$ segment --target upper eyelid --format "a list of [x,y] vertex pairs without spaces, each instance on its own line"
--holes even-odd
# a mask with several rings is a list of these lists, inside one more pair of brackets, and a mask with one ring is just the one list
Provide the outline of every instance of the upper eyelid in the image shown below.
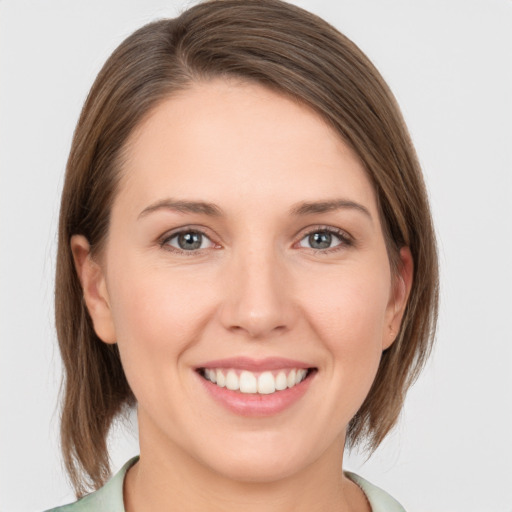
[[159,243],[163,244],[167,241],[181,234],[181,233],[194,232],[199,233],[206,237],[213,243],[218,243],[213,239],[216,238],[209,233],[209,229],[203,226],[189,225],[191,226],[184,226],[170,230],[166,232],[162,235],[158,237]]
[[343,229],[332,226],[322,225],[318,225],[316,226],[312,226],[309,228],[305,228],[299,232],[297,236],[298,240],[302,240],[304,237],[309,235],[313,233],[319,232],[326,231],[331,233],[348,239],[353,241],[354,237],[347,231]]

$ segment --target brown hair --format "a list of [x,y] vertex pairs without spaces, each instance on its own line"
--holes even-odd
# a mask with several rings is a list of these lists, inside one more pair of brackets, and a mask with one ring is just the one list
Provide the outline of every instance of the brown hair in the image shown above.
[[368,59],[352,42],[323,20],[301,9],[278,0],[211,0],[192,7],[176,18],[153,22],[136,31],[117,48],[102,68],[90,91],[77,124],[68,161],[61,205],[56,277],[56,320],[59,343],[65,369],[61,430],[62,448],[65,464],[78,497],[89,488],[99,488],[110,475],[106,438],[113,420],[126,408],[135,404],[135,398],[126,380],[116,346],[101,342],[95,333],[84,302],[70,247],[70,236],[80,233],[87,238],[94,254],[100,250],[108,232],[110,211],[122,166],[122,154],[128,137],[141,121],[159,102],[195,82],[220,77],[232,77],[261,84],[295,99],[317,111],[359,155],[375,188],[392,268],[396,270],[399,248],[409,246],[414,260],[414,281],[398,338],[383,354],[375,381],[364,403],[349,425],[348,445],[364,443],[371,449],[376,448],[397,420],[408,388],[419,373],[430,351],[436,323],[438,298],[438,271],[435,239],[426,192],[417,158],[395,99],[380,75]]

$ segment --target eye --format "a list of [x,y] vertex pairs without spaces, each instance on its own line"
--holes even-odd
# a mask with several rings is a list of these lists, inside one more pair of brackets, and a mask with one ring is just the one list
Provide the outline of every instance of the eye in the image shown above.
[[333,249],[339,246],[348,246],[352,245],[351,239],[345,232],[333,228],[325,229],[317,229],[309,233],[300,240],[299,246],[316,250],[324,250]]
[[215,244],[202,232],[194,230],[186,230],[174,234],[168,237],[162,242],[162,246],[169,246],[179,251],[196,251],[213,247]]

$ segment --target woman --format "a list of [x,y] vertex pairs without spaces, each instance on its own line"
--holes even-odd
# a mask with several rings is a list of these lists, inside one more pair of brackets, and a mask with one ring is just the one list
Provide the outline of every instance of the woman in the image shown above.
[[[343,446],[365,444],[374,450],[396,422],[406,392],[429,354],[437,310],[437,258],[428,202],[414,151],[393,96],[374,67],[355,45],[322,20],[298,8],[279,1],[216,0],[192,7],[178,18],[151,23],[134,33],[110,57],[94,83],[78,123],[69,159],[61,206],[56,292],[57,329],[66,375],[61,434],[64,458],[78,498],[91,489],[100,489],[62,510],[232,510],[403,510],[395,500],[357,475],[342,472]],[[110,473],[105,439],[113,419],[126,408],[137,405],[141,454],[105,485]]]

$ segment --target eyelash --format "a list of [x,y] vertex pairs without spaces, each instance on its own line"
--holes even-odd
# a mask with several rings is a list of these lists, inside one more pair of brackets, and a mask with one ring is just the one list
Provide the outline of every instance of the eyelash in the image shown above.
[[327,233],[333,235],[339,239],[340,243],[334,246],[324,249],[308,248],[316,254],[323,254],[321,255],[329,254],[354,246],[354,239],[346,232],[340,229],[329,226],[318,226],[313,229],[307,232],[300,238],[299,243],[306,238],[316,233]]
[[170,234],[164,235],[159,242],[160,247],[171,252],[186,256],[195,256],[199,254],[202,254],[205,249],[185,250],[174,247],[170,245],[170,241],[184,234],[197,234],[202,236],[209,240],[214,246],[219,245],[212,241],[211,238],[202,229],[189,227],[191,228],[187,228],[181,229]]
[[[300,244],[301,241],[315,233],[327,233],[336,237],[341,242],[334,246],[322,249],[303,247],[317,254],[328,254],[354,246],[354,239],[347,233],[341,229],[328,226],[318,226],[303,234],[299,240],[294,245]],[[160,247],[165,250],[187,256],[193,256],[204,253],[202,252],[208,249],[201,249],[187,250],[179,249],[170,245],[170,241],[179,236],[185,234],[197,234],[208,239],[214,246],[218,246],[203,230],[195,228],[186,228],[163,236],[159,242]]]

